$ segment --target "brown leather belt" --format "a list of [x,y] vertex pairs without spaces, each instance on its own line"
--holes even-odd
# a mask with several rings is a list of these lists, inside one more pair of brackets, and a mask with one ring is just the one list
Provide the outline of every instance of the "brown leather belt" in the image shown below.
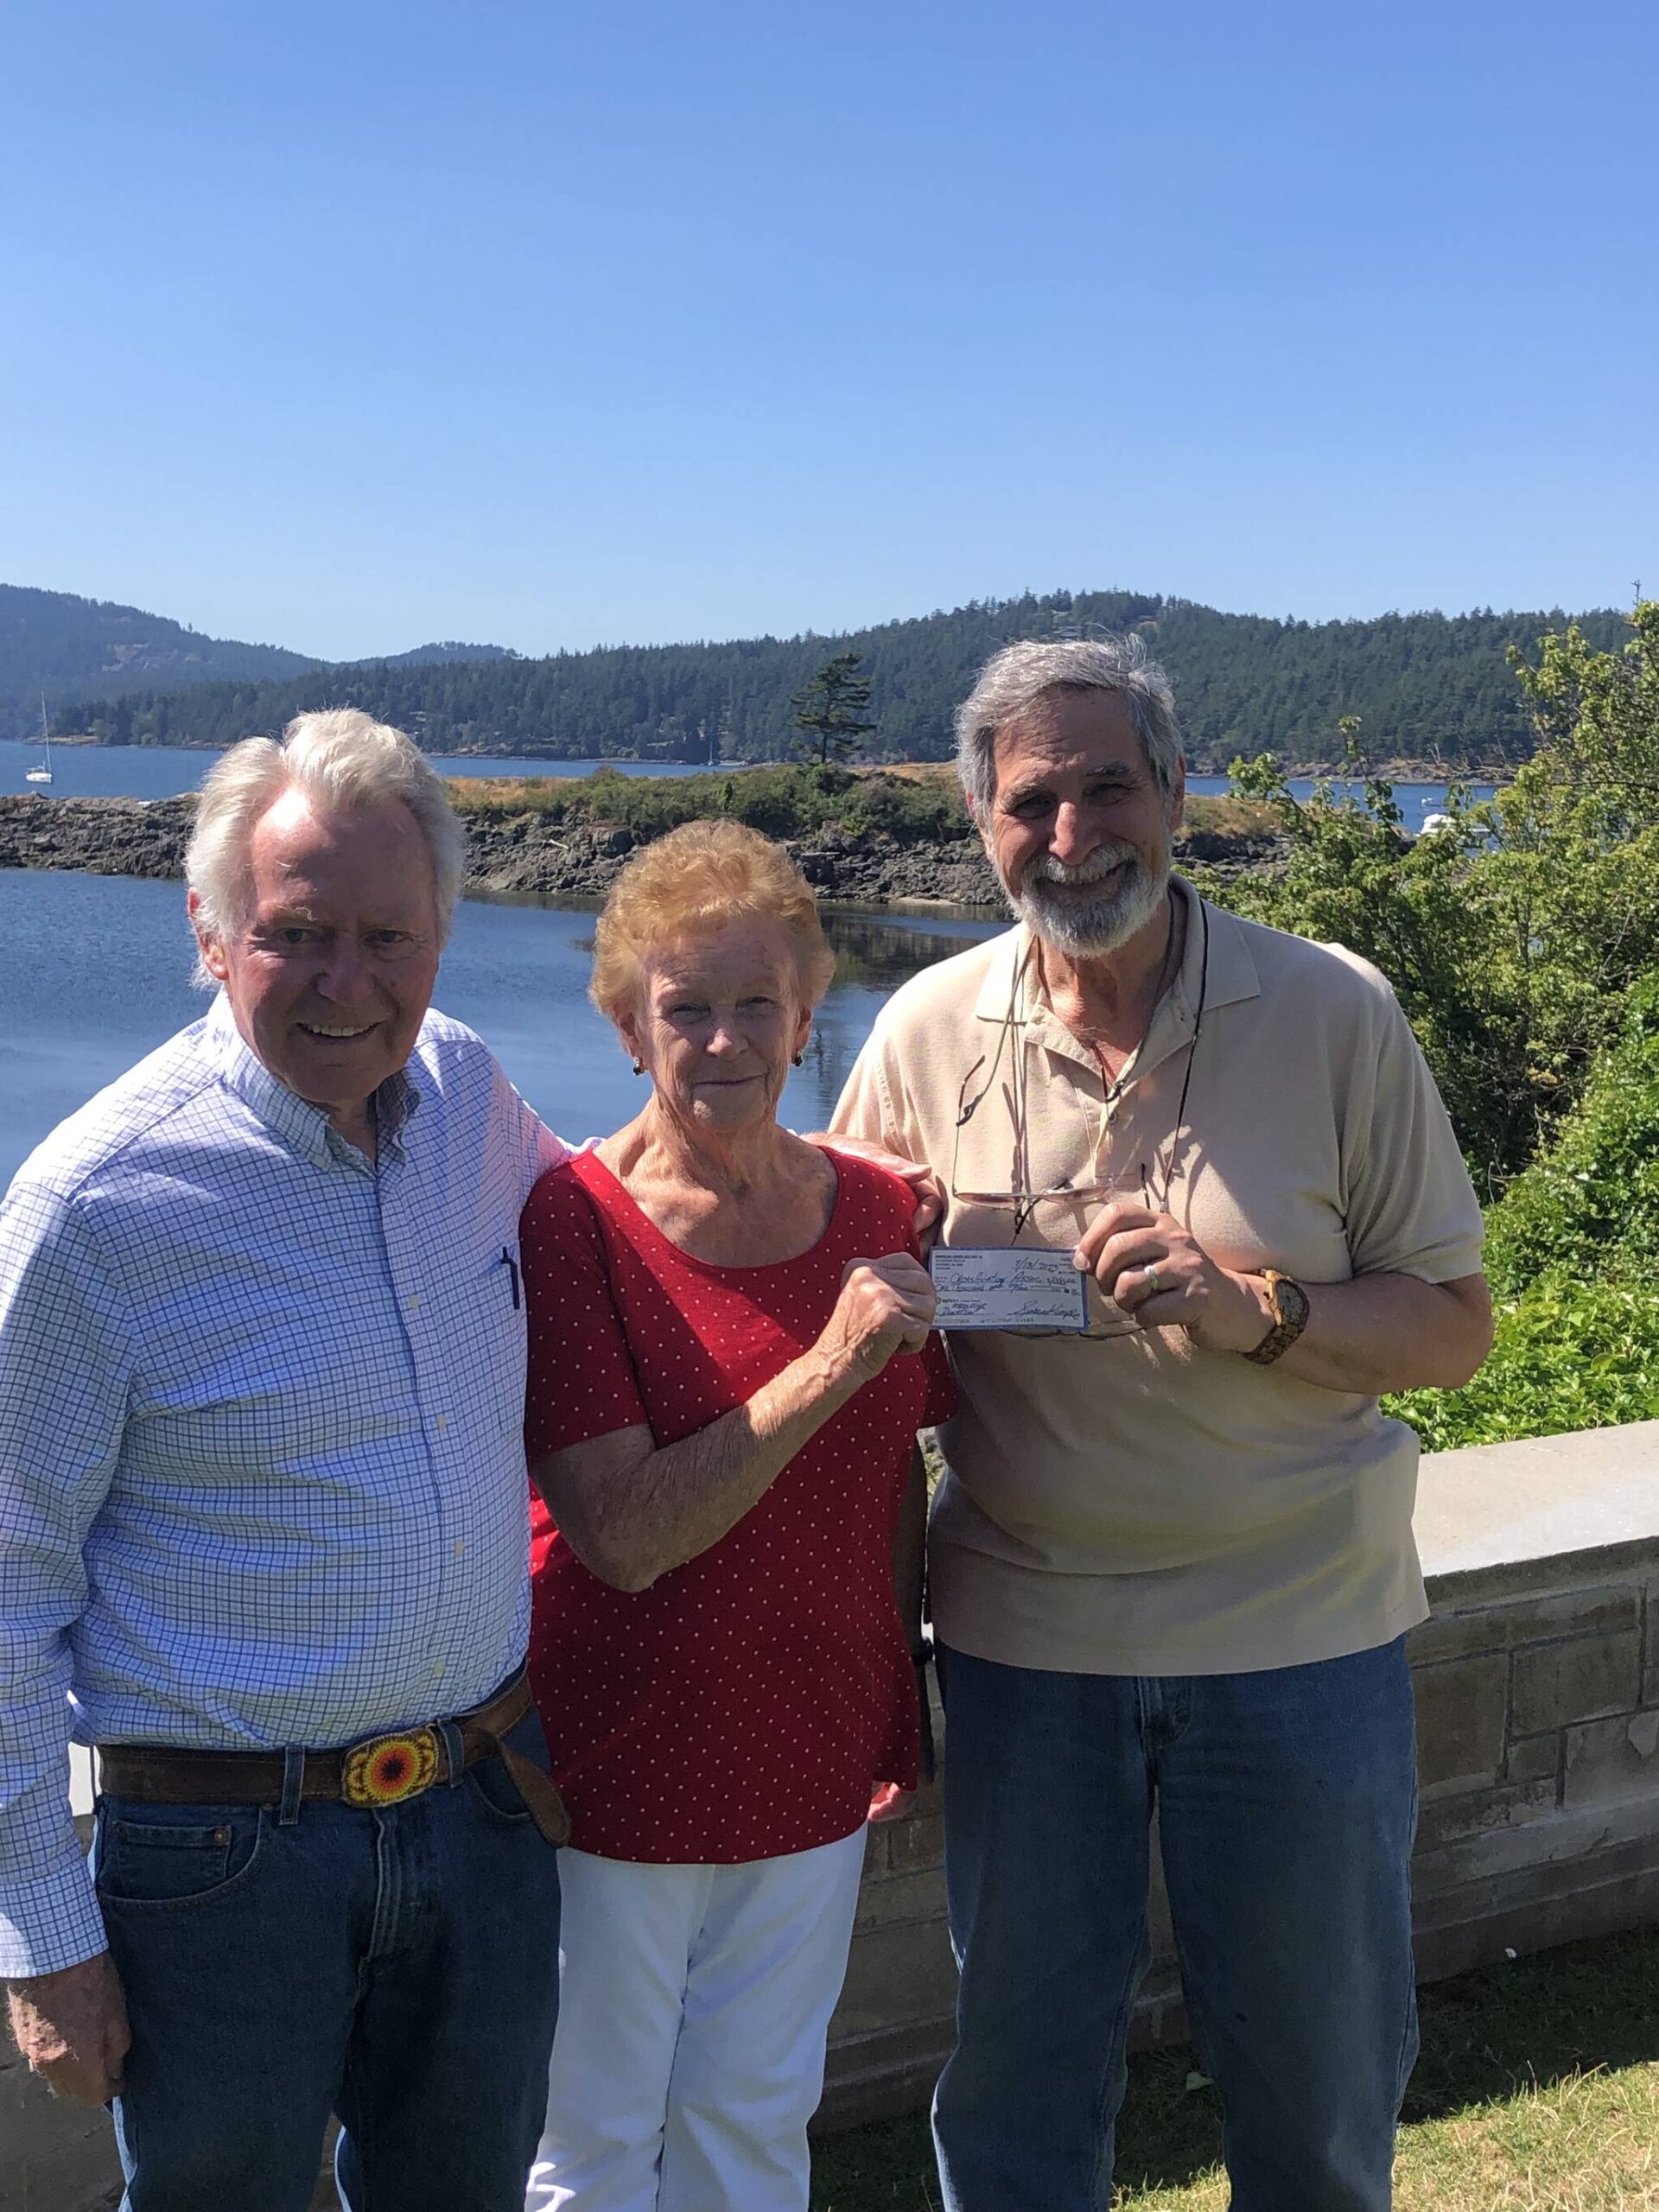
[[[155,1803],[280,1805],[289,1764],[282,1752],[246,1752],[119,1744],[99,1747],[100,1788],[109,1795]],[[454,1780],[444,1726],[432,1725],[373,1738],[336,1751],[305,1751],[298,1795],[302,1800],[330,1800],[375,1810],[404,1802],[441,1780]],[[531,1692],[522,1672],[492,1700],[449,1723],[460,1734],[462,1770],[490,1756],[501,1757],[541,1834],[553,1845],[569,1841],[570,1822],[557,1790],[546,1771],[503,1739],[531,1707]]]

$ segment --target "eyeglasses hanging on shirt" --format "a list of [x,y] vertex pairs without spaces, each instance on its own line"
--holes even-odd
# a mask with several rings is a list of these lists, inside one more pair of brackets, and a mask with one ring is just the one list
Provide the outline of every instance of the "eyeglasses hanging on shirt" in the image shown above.
[[[951,1198],[961,1205],[1007,1210],[1011,1224],[1008,1245],[1014,1248],[1033,1219],[1042,1227],[1044,1210],[1052,1210],[1057,1233],[1066,1213],[1135,1197],[1152,1212],[1167,1213],[1207,1000],[1209,942],[1208,914],[1199,899],[1202,934],[1198,999],[1173,1128],[1156,1165],[1160,1179],[1154,1183],[1154,1167],[1143,1160],[1126,1172],[1105,1179],[1073,1180],[1033,1188],[1029,1173],[1028,1116],[1023,1007],[1026,977],[1035,952],[1032,944],[1014,968],[1009,1000],[988,1070],[976,1089],[970,1090],[987,1058],[982,1054],[966,1072],[959,1088],[950,1188]],[[1015,1187],[990,1189],[964,1188],[959,1180],[961,1134],[991,1094],[1006,1053],[1009,1061],[1008,1094],[1013,1129]],[[1103,1325],[1084,1319],[1077,1328],[1020,1327],[1018,1323],[1002,1323],[1027,1336],[1073,1334],[1099,1338],[1142,1333],[1130,1320]],[[1107,1105],[1115,1104],[1141,1077],[1138,1068],[1108,1088]],[[998,1325],[987,1321],[956,1322],[942,1318],[940,1325]],[[1069,1246],[1054,1256],[1070,1265]]]

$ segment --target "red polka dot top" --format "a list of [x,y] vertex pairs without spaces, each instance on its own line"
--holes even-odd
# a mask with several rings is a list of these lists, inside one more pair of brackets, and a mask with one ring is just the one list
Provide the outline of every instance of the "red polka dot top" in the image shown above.
[[[938,1338],[919,1356],[898,1356],[814,1435],[742,1521],[705,1552],[637,1593],[613,1590],[582,1566],[532,1491],[531,1679],[578,1849],[634,1862],[730,1864],[810,1849],[849,1835],[863,1821],[875,1783],[915,1784],[918,1726],[912,1668],[893,1588],[890,1549],[917,1430],[950,1417],[955,1395]],[[646,1423],[660,1446],[682,1439],[744,1402],[815,1342],[833,1311],[847,1262],[914,1249],[909,1191],[898,1179],[854,1159],[836,1157],[839,1189],[829,1228],[810,1252],[781,1264],[741,1268],[700,1262],[668,1241],[591,1152],[543,1174],[525,1205],[520,1235],[530,1329],[525,1443],[530,1459],[626,1427]]]

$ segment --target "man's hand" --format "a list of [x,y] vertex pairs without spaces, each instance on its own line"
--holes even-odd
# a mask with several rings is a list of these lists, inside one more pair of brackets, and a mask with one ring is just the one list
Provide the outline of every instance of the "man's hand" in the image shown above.
[[924,1244],[944,1212],[945,1195],[942,1183],[928,1166],[888,1151],[868,1141],[844,1135],[814,1132],[805,1141],[863,1160],[907,1182],[916,1202],[912,1227]]
[[21,2054],[53,2093],[92,2107],[102,2107],[120,2092],[124,2063],[131,2041],[121,1984],[107,1950],[81,1963],[37,1977],[13,1980],[8,1985],[10,2026]]
[[1144,1329],[1180,1325],[1202,1349],[1246,1353],[1258,1346],[1275,1325],[1265,1281],[1220,1268],[1173,1217],[1129,1201],[1109,1205],[1088,1227],[1074,1250],[1074,1264],[1094,1275],[1102,1294]]
[[[1368,1395],[1417,1388],[1461,1389],[1489,1353],[1492,1339],[1491,1303],[1484,1278],[1478,1274],[1435,1284],[1403,1274],[1379,1272],[1336,1282],[1317,1282],[1309,1325],[1283,1356],[1278,1372],[1297,1381],[1336,1391]],[[1074,1249],[1075,1264],[1094,1275],[1103,1294],[1141,1327],[1182,1326],[1194,1343],[1207,1351],[1247,1354],[1261,1345],[1276,1322],[1265,1279],[1220,1267],[1173,1217],[1132,1204],[1108,1207],[1091,1223]]]

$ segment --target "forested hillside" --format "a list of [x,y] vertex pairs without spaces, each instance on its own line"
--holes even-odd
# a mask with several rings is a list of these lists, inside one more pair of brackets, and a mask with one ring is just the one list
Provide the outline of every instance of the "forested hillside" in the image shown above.
[[54,592],[0,583],[0,737],[26,737],[38,731],[41,695],[54,717],[66,702],[95,695],[105,699],[207,683],[291,677],[325,664],[303,654],[267,645],[212,639],[173,620],[134,607]]
[[[448,640],[424,645],[399,654],[389,656],[373,664],[392,668],[419,665],[436,665],[456,662],[511,660],[518,657],[512,649],[493,645]],[[361,663],[345,663],[334,665],[357,667]]]
[[[871,678],[876,731],[866,750],[871,759],[939,759],[949,750],[950,712],[988,653],[1010,639],[1137,626],[1171,672],[1194,765],[1223,770],[1234,753],[1271,749],[1293,764],[1338,759],[1338,716],[1357,714],[1373,758],[1440,760],[1457,766],[1516,762],[1530,749],[1529,718],[1503,653],[1511,640],[1529,648],[1560,613],[1389,614],[1372,620],[1317,623],[1227,614],[1185,601],[1118,592],[1023,595],[836,636],[613,648],[539,658],[448,659],[437,665],[385,662],[301,671],[276,683],[200,683],[184,694],[157,688],[115,698],[88,691],[59,716],[59,728],[117,743],[226,744],[251,732],[277,731],[294,713],[323,704],[355,704],[412,731],[431,749],[563,757],[776,759],[791,746],[791,697],[832,652],[857,650]],[[1624,635],[1622,616],[1598,612],[1578,618],[1592,643],[1609,647]]]
[[[78,719],[61,714],[65,704],[97,696],[111,718],[118,701],[206,684],[251,685],[327,670],[332,664],[315,657],[268,645],[213,639],[173,620],[131,607],[24,587],[0,584],[0,737],[28,738],[38,732],[42,696],[58,729]],[[449,641],[421,646],[389,660],[391,667],[510,658],[505,648]]]

